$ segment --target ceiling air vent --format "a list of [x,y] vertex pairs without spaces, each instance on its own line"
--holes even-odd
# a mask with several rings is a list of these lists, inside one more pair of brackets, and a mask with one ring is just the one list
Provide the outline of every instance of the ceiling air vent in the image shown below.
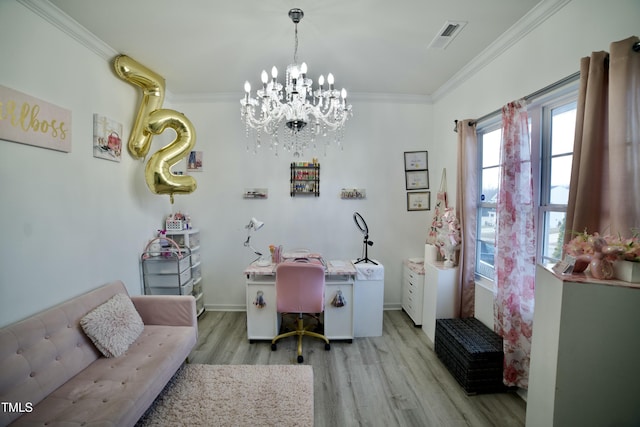
[[436,36],[430,43],[427,48],[440,49],[445,49],[453,39],[457,36],[467,23],[468,22],[462,21],[446,21],[442,28],[438,32]]

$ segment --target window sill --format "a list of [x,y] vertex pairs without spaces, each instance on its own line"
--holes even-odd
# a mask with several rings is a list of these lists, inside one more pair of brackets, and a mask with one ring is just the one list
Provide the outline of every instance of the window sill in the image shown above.
[[475,276],[475,281],[476,285],[481,287],[495,294],[496,291],[495,282],[485,277],[478,275]]

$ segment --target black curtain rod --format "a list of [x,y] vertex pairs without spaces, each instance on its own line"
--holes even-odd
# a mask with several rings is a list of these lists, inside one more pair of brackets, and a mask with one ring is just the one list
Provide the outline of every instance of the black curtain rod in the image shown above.
[[[580,76],[580,72],[576,72],[562,79],[528,95],[523,98],[527,101],[545,94],[550,92],[554,90],[558,87],[578,79]],[[468,123],[470,127],[471,126],[476,125],[475,124],[495,115],[499,113],[503,109],[498,109],[475,120]],[[636,52],[640,52],[640,42],[633,43],[632,49]],[[457,126],[458,120],[454,120],[455,124],[454,132],[457,132]]]
[[[543,88],[523,97],[524,100],[528,102],[528,101],[546,94],[568,83],[572,82],[576,80],[580,77],[580,72],[578,71],[562,79]],[[473,126],[473,125],[497,114],[501,112],[503,108],[501,108],[468,123],[469,126]],[[454,120],[456,126],[454,130],[457,133],[457,124],[458,120]],[[640,42],[636,44],[638,44],[640,50]]]

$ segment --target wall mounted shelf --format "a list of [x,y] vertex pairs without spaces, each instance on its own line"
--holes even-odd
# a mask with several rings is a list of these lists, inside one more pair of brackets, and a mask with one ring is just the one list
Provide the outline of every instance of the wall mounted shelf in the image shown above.
[[312,195],[316,197],[320,196],[320,164],[314,161],[315,162],[293,162],[290,166],[290,193],[291,197],[298,195]]

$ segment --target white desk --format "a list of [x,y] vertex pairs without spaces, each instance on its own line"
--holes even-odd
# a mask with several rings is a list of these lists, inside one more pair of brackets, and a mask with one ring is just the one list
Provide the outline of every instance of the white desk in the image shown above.
[[[374,311],[365,316],[355,317],[354,312],[360,313],[363,309],[358,301],[369,301],[372,296],[356,293],[364,289],[368,295],[373,288],[367,285],[366,281],[361,282],[356,279],[357,271],[350,261],[326,261],[324,324],[324,333],[331,340],[346,340],[350,342],[357,336],[370,336],[368,328],[364,327],[361,323],[373,318],[382,320],[382,304],[372,306],[366,303],[368,311]],[[260,266],[253,262],[244,271],[246,278],[247,334],[250,342],[257,340],[270,340],[278,334],[280,329],[281,318],[276,309],[275,270],[276,265]],[[331,304],[337,292],[341,292],[346,301],[346,306],[336,307]],[[379,294],[375,300],[382,301],[384,293],[383,283],[375,288]],[[260,291],[266,305],[260,307],[255,304],[257,296]],[[367,335],[357,335],[354,330],[367,331]]]
[[384,283],[384,268],[382,264],[376,260],[377,264],[367,263],[360,263],[356,264],[352,261],[357,272],[354,287],[354,333],[355,337],[365,337],[382,336],[383,328]]

